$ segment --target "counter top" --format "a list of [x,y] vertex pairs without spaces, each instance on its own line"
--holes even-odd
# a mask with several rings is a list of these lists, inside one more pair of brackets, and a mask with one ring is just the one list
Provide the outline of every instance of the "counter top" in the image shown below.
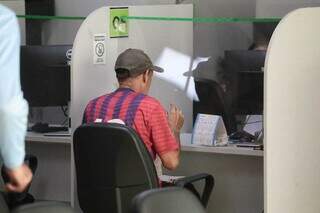
[[236,145],[220,146],[206,146],[191,144],[192,133],[182,133],[180,137],[181,141],[181,151],[194,152],[212,153],[223,154],[239,155],[252,156],[256,156],[263,157],[263,151],[261,150],[255,150],[252,148],[245,148],[237,147]]
[[58,143],[67,144],[71,144],[72,140],[71,136],[64,136],[61,132],[61,136],[58,131],[56,134],[50,134],[50,136],[46,136],[46,134],[31,132],[28,131],[26,135],[26,136],[25,140],[28,142],[35,142],[52,143]]
[[[212,146],[203,146],[199,145],[191,144],[191,140],[192,134],[190,133],[182,133],[180,137],[181,139],[181,149],[182,151],[191,152],[214,153],[219,154],[242,155],[247,156],[256,156],[263,157],[263,151],[261,150],[255,150],[252,148],[241,148],[234,145],[222,146],[218,147]],[[27,142],[39,142],[44,143],[67,144],[71,144],[72,140],[71,136],[67,136],[59,135],[59,132],[58,132],[54,134],[50,134],[50,137],[45,134],[38,133],[32,132],[27,132],[26,139]]]

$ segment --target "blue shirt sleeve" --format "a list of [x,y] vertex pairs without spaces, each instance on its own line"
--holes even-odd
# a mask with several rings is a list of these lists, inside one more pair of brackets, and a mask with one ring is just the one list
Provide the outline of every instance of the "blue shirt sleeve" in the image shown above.
[[18,23],[15,14],[10,10],[0,4],[0,82],[0,156],[7,168],[13,169],[21,165],[23,162],[25,154],[25,137],[27,124],[28,106],[26,101],[24,100],[20,84],[20,64],[19,60],[20,54],[20,35]]

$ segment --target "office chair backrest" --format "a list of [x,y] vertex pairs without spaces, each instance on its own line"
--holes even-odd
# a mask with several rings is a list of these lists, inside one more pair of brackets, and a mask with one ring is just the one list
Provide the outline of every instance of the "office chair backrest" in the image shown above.
[[190,213],[203,213],[205,212],[204,208],[198,199],[189,191],[183,188],[179,187],[168,187],[166,188],[149,190],[141,193],[134,198],[132,204],[131,213]]
[[133,129],[120,124],[108,124],[97,123],[93,124],[86,124],[77,128],[74,134],[73,140],[77,179],[77,185],[79,201],[80,206],[84,212],[127,212],[130,202],[135,195],[144,190],[158,187],[158,181],[152,158],[144,144],[140,139]]
[[9,209],[7,204],[2,194],[1,193],[0,191],[0,212],[3,213],[9,213]]

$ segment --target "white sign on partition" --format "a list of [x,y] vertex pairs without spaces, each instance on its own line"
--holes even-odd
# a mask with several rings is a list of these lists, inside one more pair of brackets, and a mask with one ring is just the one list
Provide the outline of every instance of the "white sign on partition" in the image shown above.
[[192,144],[211,146],[220,146],[227,145],[228,139],[227,133],[225,127],[222,117],[217,115],[202,114],[198,113],[194,127],[192,138]]
[[102,64],[106,64],[106,34],[96,34],[94,35],[93,48],[93,63],[97,65]]

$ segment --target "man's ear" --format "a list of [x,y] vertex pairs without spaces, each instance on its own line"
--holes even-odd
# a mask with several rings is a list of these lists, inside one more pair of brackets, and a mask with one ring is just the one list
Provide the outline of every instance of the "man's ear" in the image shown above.
[[149,75],[148,77],[150,70],[146,70],[143,74],[143,83],[144,81],[146,83],[148,80]]

